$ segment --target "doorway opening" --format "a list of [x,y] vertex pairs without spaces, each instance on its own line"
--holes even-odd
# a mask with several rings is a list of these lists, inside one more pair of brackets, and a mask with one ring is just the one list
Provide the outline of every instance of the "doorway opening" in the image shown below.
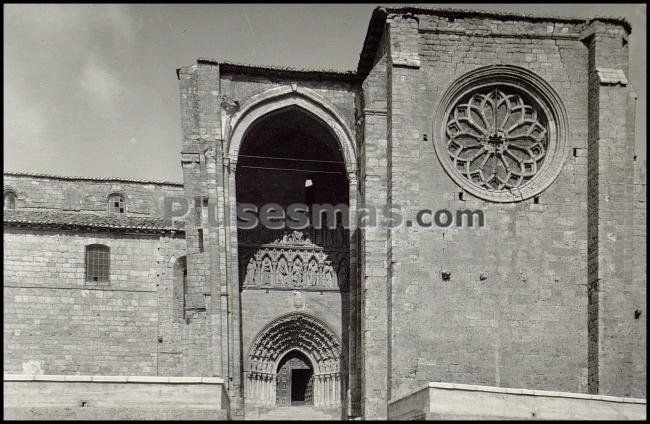
[[300,369],[291,369],[291,405],[304,405],[306,401],[307,395],[307,391],[310,379],[312,374],[310,370]]
[[290,406],[313,405],[313,368],[307,357],[298,351],[288,352],[278,365],[277,377],[276,402],[276,406]]

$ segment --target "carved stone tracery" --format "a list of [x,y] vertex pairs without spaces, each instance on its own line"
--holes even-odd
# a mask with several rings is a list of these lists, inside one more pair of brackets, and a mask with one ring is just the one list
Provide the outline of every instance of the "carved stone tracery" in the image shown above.
[[433,146],[443,168],[452,180],[466,191],[482,199],[495,202],[517,202],[536,196],[548,187],[561,173],[568,151],[568,117],[562,101],[551,85],[538,75],[525,68],[511,65],[492,65],[470,71],[454,81],[442,96],[434,117],[434,128],[438,129],[434,134]]
[[446,131],[448,153],[455,167],[463,176],[473,183],[487,190],[500,190],[517,188],[535,176],[545,158],[548,141],[547,121],[543,112],[535,105],[511,89],[506,92],[506,88],[489,88],[474,92],[471,96],[458,102],[449,115]]
[[[251,244],[251,238],[247,238],[245,242],[240,244],[240,269],[242,273],[242,287],[246,288],[259,287],[276,287],[289,289],[300,288],[309,288],[331,290],[347,290],[349,277],[349,254],[347,250],[347,232],[341,229],[318,233],[323,241],[324,246],[316,245],[304,232],[296,231],[284,234],[271,243]],[[263,242],[268,239],[262,238]]]

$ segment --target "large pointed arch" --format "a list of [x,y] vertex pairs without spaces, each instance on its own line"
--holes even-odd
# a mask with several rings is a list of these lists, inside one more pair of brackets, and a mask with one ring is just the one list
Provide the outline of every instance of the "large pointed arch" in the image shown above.
[[[227,249],[227,273],[228,285],[234,297],[239,296],[237,288],[241,287],[239,265],[241,248],[238,236],[237,205],[242,193],[238,193],[237,182],[244,161],[238,166],[239,158],[244,156],[256,130],[267,122],[273,122],[274,118],[281,119],[286,112],[301,112],[294,115],[306,115],[330,135],[326,143],[338,150],[337,161],[342,161],[348,185],[349,224],[348,239],[350,267],[354,270],[357,264],[356,211],[358,200],[357,155],[355,137],[343,115],[317,92],[294,84],[286,84],[254,96],[243,102],[240,110],[230,116],[222,115],[222,126],[224,142],[224,197],[229,200],[229,212],[226,216],[227,224],[224,232]],[[292,346],[298,350],[302,350],[314,365],[314,405],[340,407],[347,385],[347,342],[343,345],[340,336],[323,323],[317,326],[318,319],[303,316],[292,321],[305,323],[304,328],[318,328],[313,335],[295,336],[299,346]],[[301,326],[284,322],[285,327],[270,327],[274,325],[281,325],[280,321],[275,321],[255,338],[250,352],[243,351],[237,366],[244,371],[242,375],[245,399],[249,405],[275,405],[275,380],[277,376],[277,363],[292,345],[285,336]],[[356,287],[355,273],[351,271],[351,286]],[[237,320],[245,320],[243,313],[238,312]],[[291,267],[291,258],[287,257],[287,264]],[[282,345],[282,352],[273,346]]]
[[348,179],[356,179],[357,163],[357,157],[353,134],[346,124],[345,120],[335,107],[313,90],[292,84],[292,85],[273,88],[252,97],[230,118],[229,123],[226,127],[227,151],[232,170],[236,168],[239,151],[248,130],[258,119],[291,107],[299,108],[322,122],[332,133],[339,144],[345,163]]
[[306,313],[296,312],[280,316],[263,328],[256,336],[248,351],[246,369],[253,371],[274,374],[280,359],[288,352],[292,350],[298,350],[305,354],[312,362],[315,373],[330,373],[339,371],[342,352],[342,343],[338,335],[323,321]]

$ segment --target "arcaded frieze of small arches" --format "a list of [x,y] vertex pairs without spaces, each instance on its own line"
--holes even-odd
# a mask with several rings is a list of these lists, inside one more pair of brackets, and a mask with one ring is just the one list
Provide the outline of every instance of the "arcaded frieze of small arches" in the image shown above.
[[[244,236],[240,237],[239,255],[240,261],[241,284],[243,288],[276,288],[291,289],[300,288],[309,289],[342,290],[347,291],[349,287],[349,270],[348,231],[339,226],[335,229],[309,229],[284,233],[270,230],[240,231]],[[275,236],[275,240],[268,242]]]

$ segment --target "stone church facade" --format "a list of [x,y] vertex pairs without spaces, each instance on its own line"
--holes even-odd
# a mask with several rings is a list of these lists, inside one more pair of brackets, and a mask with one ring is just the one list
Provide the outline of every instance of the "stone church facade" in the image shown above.
[[[177,70],[180,86],[182,183],[52,176],[12,172],[4,173],[4,348],[5,412],[18,417],[101,417],[109,411],[123,417],[265,418],[277,411],[314,411],[332,418],[423,418],[472,416],[465,410],[437,412],[419,395],[436,392],[491,393],[495,396],[528,395],[594,405],[607,401],[621,409],[645,407],[646,368],[645,164],[637,162],[634,150],[635,93],[629,81],[628,22],[613,18],[551,18],[457,10],[377,8],[372,15],[356,72],[345,72],[252,66],[207,59]],[[237,227],[237,205],[275,203],[284,207],[297,202],[347,205],[350,225],[294,231]],[[404,225],[393,228],[358,225],[362,209],[398,206],[404,217],[414,219],[423,210],[481,210],[486,225]],[[167,198],[184,199],[189,208],[181,220],[164,220]],[[149,402],[147,409],[117,396],[132,389]],[[66,386],[56,404],[41,399],[38,393],[55,393]],[[174,401],[151,394],[151,386],[177,395]],[[542,406],[531,416],[552,417]],[[103,402],[115,395],[129,405]],[[496,412],[480,416],[507,417]]]

